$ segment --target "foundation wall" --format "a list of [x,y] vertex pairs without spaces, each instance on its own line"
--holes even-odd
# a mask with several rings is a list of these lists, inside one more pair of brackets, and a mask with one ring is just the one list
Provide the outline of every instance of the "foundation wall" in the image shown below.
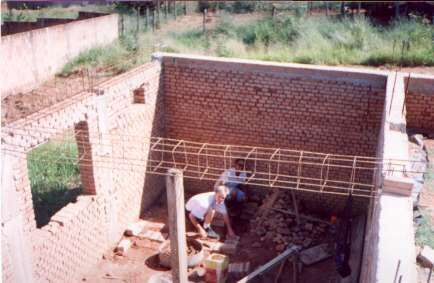
[[112,14],[53,26],[5,36],[1,37],[1,51],[3,59],[2,64],[8,68],[1,68],[0,74],[2,81],[1,87],[2,99],[8,95],[20,92],[27,91],[48,79],[61,70],[64,65],[84,50],[97,46],[108,44],[118,37],[118,15]]
[[[383,75],[323,67],[308,67],[304,65],[263,63],[252,61],[176,56],[163,54],[164,70],[164,90],[166,102],[166,122],[167,136],[171,138],[191,140],[200,142],[271,147],[339,154],[375,156],[384,102],[386,79]],[[331,207],[342,204],[346,197],[340,198],[317,194],[304,194],[306,200],[315,200],[322,206],[329,201]],[[195,190],[211,190],[210,183],[202,183],[195,181],[188,181],[186,187]]]
[[406,82],[408,89],[406,96],[405,103],[407,126],[409,128],[416,129],[425,133],[430,133],[434,132],[434,87],[432,83],[433,78],[426,77],[418,75],[420,76],[411,77],[410,79],[406,78]]
[[[2,164],[2,184],[9,184],[2,200],[2,207],[6,213],[2,213],[2,243],[3,251],[2,258],[3,282],[29,282],[33,281],[68,282],[80,280],[80,274],[95,265],[105,251],[118,241],[127,224],[137,220],[140,214],[165,188],[162,177],[149,176],[145,174],[147,156],[150,151],[145,142],[137,146],[138,139],[128,139],[129,135],[141,133],[145,136],[164,136],[164,111],[163,102],[160,92],[160,64],[156,62],[145,65],[118,77],[102,85],[93,93],[83,93],[52,107],[48,110],[36,113],[24,120],[20,120],[8,125],[2,129],[2,139],[3,153],[9,162]],[[28,151],[67,129],[74,128],[81,143],[81,153],[86,152],[85,158],[79,160],[85,195],[79,196],[77,202],[69,204],[54,215],[48,224],[40,229],[36,229],[29,181],[27,173],[26,155]],[[133,104],[133,90],[145,85],[146,104]],[[130,160],[142,156],[140,163],[127,163],[121,159]]]

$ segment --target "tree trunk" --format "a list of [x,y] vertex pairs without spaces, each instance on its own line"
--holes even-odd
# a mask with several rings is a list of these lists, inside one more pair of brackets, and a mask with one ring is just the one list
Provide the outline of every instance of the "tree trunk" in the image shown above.
[[397,1],[396,0],[394,4],[395,8],[395,20],[398,20],[400,17],[400,11],[399,2]]
[[340,13],[342,17],[345,13],[345,2],[343,1],[341,1],[340,12]]
[[155,9],[153,9],[152,12],[152,30],[154,33],[156,24],[155,17]]
[[161,1],[157,0],[156,15],[157,13],[156,28],[159,29],[160,27],[160,2]]
[[136,33],[139,33],[140,29],[140,7],[137,7],[136,10]]
[[357,8],[357,14],[360,14],[361,8],[361,3],[359,0]]
[[206,31],[206,17],[207,9],[204,9],[203,12],[203,32],[205,35]]
[[168,6],[168,1],[166,0],[164,2],[164,14],[165,20],[167,20]]
[[124,35],[124,16],[121,12],[120,18],[121,26],[121,35]]
[[326,14],[326,18],[328,15],[328,1],[325,1]]
[[174,8],[173,6],[174,10],[174,19],[176,20],[177,15],[176,6],[176,0],[173,0],[173,4]]
[[147,30],[149,27],[149,18],[150,16],[149,7],[146,7],[145,20],[146,25],[145,23]]

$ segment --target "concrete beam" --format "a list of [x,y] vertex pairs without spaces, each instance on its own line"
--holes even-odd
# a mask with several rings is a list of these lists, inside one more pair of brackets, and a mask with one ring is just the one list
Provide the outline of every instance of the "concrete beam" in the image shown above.
[[400,177],[392,176],[388,176],[384,178],[383,183],[383,191],[386,192],[392,193],[405,196],[411,196],[413,187],[413,182],[411,178]]

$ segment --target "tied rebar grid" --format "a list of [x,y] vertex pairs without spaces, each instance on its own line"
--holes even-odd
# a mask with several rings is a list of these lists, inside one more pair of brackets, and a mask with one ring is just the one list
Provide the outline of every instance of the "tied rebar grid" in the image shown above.
[[[7,129],[13,131],[18,140],[34,140],[38,141],[20,145],[4,144],[2,151],[16,154],[22,158],[27,158],[27,154],[33,146],[48,141],[65,145],[65,153],[48,160],[48,154],[38,154],[38,162],[54,162],[58,163],[71,162],[76,164],[83,168],[87,167],[104,168],[119,172],[132,171],[146,172],[150,174],[167,175],[168,168],[177,168],[183,170],[185,178],[191,179],[213,181],[217,180],[224,170],[233,167],[234,160],[239,159],[246,161],[243,169],[248,175],[245,184],[269,188],[291,189],[301,191],[340,195],[347,195],[351,193],[355,196],[370,198],[378,195],[378,189],[376,185],[377,175],[386,172],[406,172],[406,165],[411,161],[399,160],[383,160],[372,157],[342,155],[276,148],[260,147],[206,143],[159,137],[149,137],[142,135],[134,135],[123,132],[106,134],[90,135],[82,130],[70,131],[69,135],[59,134],[60,129],[40,128],[35,128]],[[70,143],[77,143],[79,150],[75,156],[68,154],[68,150],[74,150]]]

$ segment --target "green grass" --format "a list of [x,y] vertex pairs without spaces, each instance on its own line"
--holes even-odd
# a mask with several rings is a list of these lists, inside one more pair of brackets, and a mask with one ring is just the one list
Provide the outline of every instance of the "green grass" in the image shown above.
[[74,19],[78,17],[79,11],[94,12],[106,12],[108,13],[113,11],[114,7],[110,5],[95,5],[77,6],[73,5],[66,8],[59,6],[52,6],[34,10],[30,9],[12,9],[5,11],[1,11],[1,15],[2,21],[35,21],[39,18],[59,18]]
[[416,232],[416,243],[420,246],[427,245],[431,247],[432,248],[434,248],[434,223],[430,223],[430,219],[429,219],[428,215],[424,214],[422,210],[422,218],[419,226],[417,227]]
[[205,34],[201,27],[181,29],[164,33],[145,30],[142,21],[140,33],[135,31],[135,20],[133,15],[125,16],[125,34],[111,45],[92,49],[81,54],[66,65],[60,74],[68,75],[87,67],[100,68],[111,66],[119,73],[148,61],[152,53],[156,51],[197,54],[225,57],[235,57],[271,61],[331,65],[359,65],[378,66],[383,65],[400,66],[434,66],[434,47],[432,39],[434,38],[434,27],[416,19],[397,22],[385,27],[375,25],[363,16],[349,17],[341,19],[323,16],[303,17],[291,15],[281,15],[274,18],[268,17],[242,24],[235,24],[234,17],[229,14],[221,13],[220,21]]
[[53,214],[68,203],[74,200],[81,190],[80,175],[78,164],[78,150],[76,144],[71,137],[64,142],[49,142],[34,149],[27,155],[29,177],[38,228],[45,225]]
[[[208,51],[211,55],[236,57],[287,62],[334,65],[348,64],[357,65],[371,65],[434,66],[434,49],[432,41],[434,34],[434,27],[415,21],[402,21],[387,27],[376,26],[364,17],[349,18],[340,20],[329,17],[298,17],[286,15],[280,17],[263,19],[253,23],[242,26],[231,25],[230,19],[223,18],[214,30],[209,32],[209,42]],[[191,49],[191,53],[196,53],[193,47],[203,53],[203,37],[197,29],[190,32],[185,32],[172,35],[176,42],[173,49],[178,50],[182,46]],[[222,42],[231,42],[236,49],[221,44]],[[401,51],[403,42],[410,42],[409,47],[406,43],[403,54]],[[190,36],[195,33],[194,41]],[[244,45],[244,48],[239,48],[240,44]],[[233,44],[235,40],[239,44]]]

